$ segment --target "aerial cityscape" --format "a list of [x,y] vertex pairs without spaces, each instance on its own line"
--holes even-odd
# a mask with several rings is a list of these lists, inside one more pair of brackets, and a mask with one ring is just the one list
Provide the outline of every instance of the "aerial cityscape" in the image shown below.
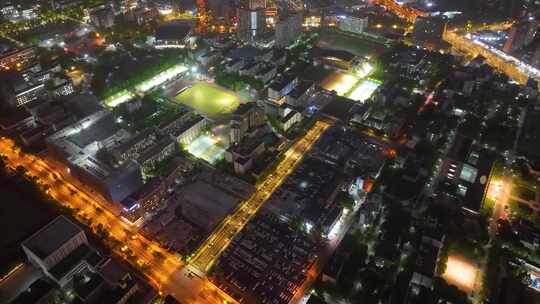
[[540,1],[530,0],[0,0],[0,303],[99,304],[540,304]]

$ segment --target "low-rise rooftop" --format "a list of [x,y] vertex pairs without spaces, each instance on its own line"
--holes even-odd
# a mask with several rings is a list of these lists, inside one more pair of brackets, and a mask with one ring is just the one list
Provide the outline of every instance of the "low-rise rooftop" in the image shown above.
[[65,243],[78,234],[83,232],[83,230],[64,216],[60,216],[38,231],[28,239],[23,242],[23,246],[30,250],[40,258],[45,258],[61,247]]

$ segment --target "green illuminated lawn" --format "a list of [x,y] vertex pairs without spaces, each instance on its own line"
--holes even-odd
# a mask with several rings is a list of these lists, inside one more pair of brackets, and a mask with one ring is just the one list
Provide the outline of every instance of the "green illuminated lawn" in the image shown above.
[[231,92],[215,85],[204,83],[195,83],[189,88],[185,90],[175,97],[175,101],[192,108],[202,114],[211,116],[221,114],[225,114],[233,112],[240,104],[240,100],[238,96]]

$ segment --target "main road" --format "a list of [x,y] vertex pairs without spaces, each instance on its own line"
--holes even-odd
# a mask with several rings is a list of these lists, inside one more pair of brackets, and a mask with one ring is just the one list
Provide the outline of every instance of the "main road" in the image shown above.
[[19,165],[27,169],[27,175],[37,177],[40,185],[48,185],[47,192],[54,200],[64,206],[70,207],[76,210],[75,215],[79,222],[88,226],[95,231],[99,223],[109,232],[110,236],[120,241],[121,245],[113,249],[116,254],[134,266],[140,269],[154,287],[166,294],[170,294],[183,303],[197,304],[220,303],[236,303],[236,301],[216,287],[204,277],[191,276],[184,263],[175,255],[161,248],[157,243],[147,239],[138,233],[135,227],[127,224],[117,216],[104,207],[103,202],[89,191],[81,188],[71,181],[69,176],[65,176],[53,166],[40,157],[24,153],[9,139],[3,137],[0,141],[0,154],[7,157],[6,164],[8,168],[15,170]]
[[487,63],[496,69],[504,73],[513,80],[521,84],[525,84],[530,77],[539,78],[540,72],[533,67],[525,63],[514,57],[504,53],[496,48],[487,45],[477,40],[469,39],[468,36],[457,30],[447,30],[444,35],[444,40],[451,44],[453,49],[466,55],[471,58],[481,55],[486,58],[486,63]]
[[5,137],[0,139],[0,154],[6,156],[6,166],[14,171],[19,166],[25,167],[28,176],[35,176],[45,192],[60,204],[75,209],[74,216],[83,224],[95,231],[100,223],[109,233],[111,238],[119,240],[122,244],[112,249],[116,254],[127,262],[140,269],[154,287],[164,294],[171,294],[182,303],[197,304],[220,303],[218,304],[236,303],[236,301],[211,283],[199,270],[206,271],[228,244],[230,240],[251,218],[271,194],[295,168],[302,158],[303,154],[308,151],[330,124],[319,120],[306,134],[288,149],[272,174],[257,189],[254,195],[240,205],[233,214],[229,215],[201,247],[191,265],[186,265],[178,256],[163,249],[155,242],[146,238],[137,232],[136,228],[126,223],[118,216],[108,210],[104,201],[91,193],[91,189],[86,189],[74,182],[69,175],[65,175],[50,162],[36,155],[24,153],[13,141]]
[[313,127],[308,131],[304,137],[297,141],[284,153],[284,157],[279,163],[274,171],[266,178],[264,182],[258,185],[256,190],[252,196],[240,204],[233,213],[228,216],[215,230],[206,240],[195,254],[190,264],[203,273],[206,273],[233,238],[255,214],[264,204],[271,195],[294,170],[302,159],[304,154],[313,146],[320,136],[331,124],[324,121],[317,121]]

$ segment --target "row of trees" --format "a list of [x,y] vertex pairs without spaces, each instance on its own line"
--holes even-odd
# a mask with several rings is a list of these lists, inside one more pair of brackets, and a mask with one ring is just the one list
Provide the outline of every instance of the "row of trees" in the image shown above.
[[234,91],[239,91],[249,86],[249,87],[258,91],[264,87],[264,83],[262,81],[249,76],[243,76],[236,73],[226,73],[222,71],[218,71],[215,76],[215,83]]

